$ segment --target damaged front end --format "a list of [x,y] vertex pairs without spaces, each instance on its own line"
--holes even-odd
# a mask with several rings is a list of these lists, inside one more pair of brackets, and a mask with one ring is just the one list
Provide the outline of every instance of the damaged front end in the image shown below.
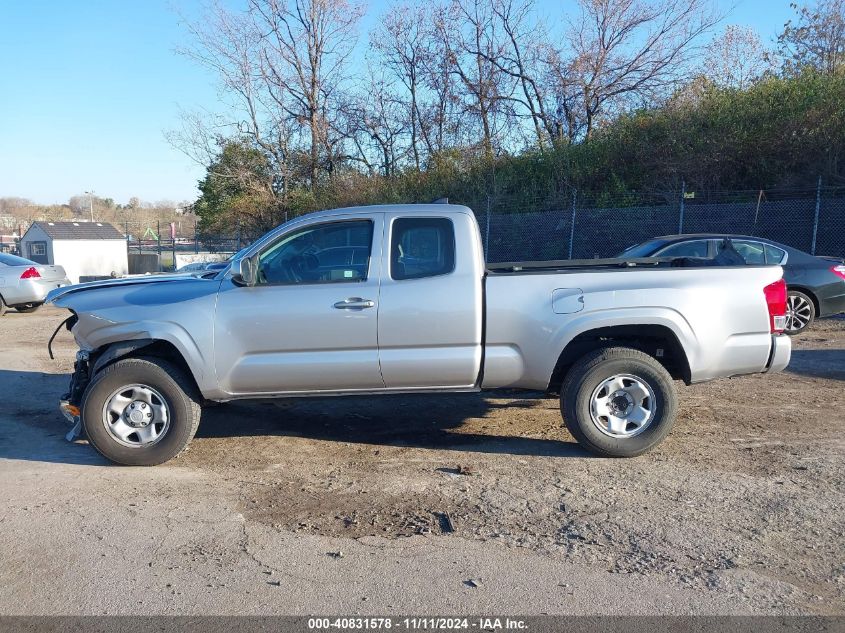
[[71,442],[81,435],[82,424],[81,419],[81,407],[83,394],[90,380],[89,352],[81,350],[77,352],[73,370],[67,392],[60,397],[60,409],[65,418],[73,425],[65,437],[67,441]]

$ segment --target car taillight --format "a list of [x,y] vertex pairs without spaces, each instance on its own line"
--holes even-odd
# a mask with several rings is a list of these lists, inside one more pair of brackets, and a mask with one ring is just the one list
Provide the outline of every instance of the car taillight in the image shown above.
[[21,274],[20,279],[29,279],[40,278],[41,276],[35,267],[30,267]]
[[772,333],[782,333],[786,326],[787,296],[787,288],[784,280],[781,279],[771,284],[767,285],[764,289],[770,321],[770,329]]
[[836,265],[829,270],[844,280],[845,280],[845,265]]

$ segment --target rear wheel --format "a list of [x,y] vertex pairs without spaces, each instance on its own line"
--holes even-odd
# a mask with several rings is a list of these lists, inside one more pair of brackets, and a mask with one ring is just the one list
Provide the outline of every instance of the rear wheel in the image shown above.
[[39,309],[42,304],[38,303],[34,303],[32,304],[28,304],[15,306],[16,311],[20,313],[32,313]]
[[195,388],[184,372],[169,362],[155,358],[131,358],[118,361],[98,373],[87,388],[82,405],[82,421],[87,437],[96,450],[112,461],[123,465],[148,466],[160,464],[173,458],[183,451],[195,434],[199,423],[201,410]]
[[796,290],[789,290],[787,296],[787,321],[785,332],[790,335],[794,335],[804,331],[811,325],[816,315],[815,306],[812,300],[808,295]]
[[621,347],[613,347],[594,351],[576,362],[568,372],[561,391],[561,409],[565,425],[579,443],[593,453],[608,457],[632,457],[646,452],[661,442],[671,430],[676,417],[677,399],[672,378],[661,364],[650,356],[636,349]]

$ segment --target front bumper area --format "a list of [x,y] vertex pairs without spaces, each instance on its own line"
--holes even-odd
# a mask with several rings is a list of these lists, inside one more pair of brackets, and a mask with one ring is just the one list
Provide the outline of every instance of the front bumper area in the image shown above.
[[787,334],[772,335],[772,346],[769,361],[766,368],[765,373],[775,373],[783,371],[787,366],[791,357],[791,339]]
[[82,396],[90,380],[89,367],[89,354],[85,351],[78,351],[73,373],[71,377],[68,392],[61,397],[59,404],[59,408],[63,415],[73,427],[66,436],[66,440],[71,442],[81,435],[82,426],[81,419]]

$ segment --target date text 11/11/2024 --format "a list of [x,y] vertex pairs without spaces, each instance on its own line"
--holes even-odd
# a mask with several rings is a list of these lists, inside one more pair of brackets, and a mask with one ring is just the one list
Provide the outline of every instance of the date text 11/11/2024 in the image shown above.
[[490,617],[469,618],[463,617],[408,617],[404,618],[376,617],[340,617],[336,618],[309,618],[307,625],[309,630],[328,630],[332,629],[347,630],[388,630],[393,628],[407,630],[469,630],[473,629],[483,631],[514,630],[523,630],[527,629],[527,623],[521,619]]

